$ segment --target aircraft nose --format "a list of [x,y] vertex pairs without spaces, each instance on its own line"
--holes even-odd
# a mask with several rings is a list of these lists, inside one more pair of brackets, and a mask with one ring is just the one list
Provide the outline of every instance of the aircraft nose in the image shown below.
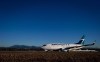
[[47,45],[44,45],[40,48],[45,49]]

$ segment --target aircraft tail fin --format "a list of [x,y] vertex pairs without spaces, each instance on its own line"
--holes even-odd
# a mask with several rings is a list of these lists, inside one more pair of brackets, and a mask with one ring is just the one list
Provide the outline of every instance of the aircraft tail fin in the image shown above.
[[93,46],[96,42],[96,39],[92,44]]
[[75,44],[83,44],[84,46],[84,42],[85,38],[84,40],[85,36],[84,34],[79,41],[79,42]]

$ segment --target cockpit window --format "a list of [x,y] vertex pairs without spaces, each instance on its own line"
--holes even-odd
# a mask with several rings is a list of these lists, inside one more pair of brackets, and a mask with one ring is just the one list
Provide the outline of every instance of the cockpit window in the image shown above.
[[47,45],[42,45],[45,46]]

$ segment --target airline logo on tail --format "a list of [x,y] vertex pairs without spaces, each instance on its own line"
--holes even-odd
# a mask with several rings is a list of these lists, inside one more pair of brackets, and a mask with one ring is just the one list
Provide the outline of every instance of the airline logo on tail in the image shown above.
[[80,44],[84,45],[85,38],[84,40],[85,36],[84,34],[79,41],[79,42],[75,44]]

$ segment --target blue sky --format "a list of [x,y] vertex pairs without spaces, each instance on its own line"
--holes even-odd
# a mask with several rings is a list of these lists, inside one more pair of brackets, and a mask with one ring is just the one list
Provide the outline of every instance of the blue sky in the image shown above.
[[97,40],[97,42],[96,46],[99,47],[100,41],[100,5],[100,1],[96,0],[72,0],[68,1],[66,0],[8,0],[0,0],[0,46],[9,46],[18,44],[19,45],[32,45],[41,46],[42,44],[49,43],[73,43],[78,42],[80,38],[82,35],[86,35],[86,42],[84,43],[90,43],[95,40]]

